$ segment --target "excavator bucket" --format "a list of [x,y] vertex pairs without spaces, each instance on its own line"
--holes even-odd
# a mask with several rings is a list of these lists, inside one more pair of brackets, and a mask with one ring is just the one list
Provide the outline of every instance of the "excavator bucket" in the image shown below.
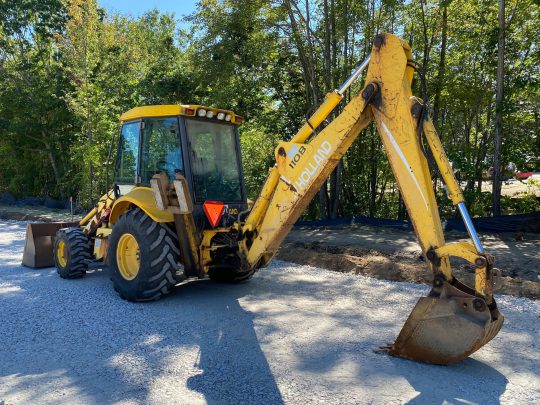
[[54,266],[53,251],[53,243],[55,234],[59,229],[69,227],[78,226],[79,222],[58,222],[54,223],[31,223],[27,224],[26,237],[22,263],[25,266],[33,268],[48,267]]
[[389,354],[417,361],[436,364],[451,364],[459,362],[489,342],[500,331],[504,318],[497,309],[494,301],[489,307],[484,299],[474,295],[474,291],[459,282],[452,285],[446,281],[440,281],[441,287],[434,287],[429,296],[420,298],[403,327],[395,343],[387,348]]

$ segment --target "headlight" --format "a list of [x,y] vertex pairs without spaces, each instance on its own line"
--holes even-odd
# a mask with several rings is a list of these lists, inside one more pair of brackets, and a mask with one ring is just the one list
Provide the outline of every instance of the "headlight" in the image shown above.
[[206,116],[206,112],[207,113],[205,109],[199,109],[197,112],[197,113],[199,117],[203,117]]
[[206,117],[208,118],[212,118],[214,114],[214,112],[210,110],[208,112],[207,110]]
[[219,120],[223,120],[225,118],[225,114],[222,112],[221,112],[217,114],[217,119]]
[[229,114],[228,113],[225,117],[225,119],[227,122],[231,121],[231,115]]

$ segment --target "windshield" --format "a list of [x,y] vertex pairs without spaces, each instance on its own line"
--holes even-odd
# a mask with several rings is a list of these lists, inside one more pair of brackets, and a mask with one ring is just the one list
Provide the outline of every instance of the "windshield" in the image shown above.
[[191,119],[186,119],[187,135],[189,146],[196,200],[200,202],[207,200],[214,200],[227,202],[242,201],[240,173],[240,165],[236,148],[236,139],[233,125],[202,121]]

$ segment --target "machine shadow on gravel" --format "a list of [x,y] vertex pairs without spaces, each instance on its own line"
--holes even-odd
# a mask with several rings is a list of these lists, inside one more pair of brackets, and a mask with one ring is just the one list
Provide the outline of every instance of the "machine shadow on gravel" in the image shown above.
[[[203,395],[206,403],[213,405],[232,403],[256,404],[267,403],[275,405],[284,404],[280,391],[255,332],[254,321],[255,315],[240,306],[239,299],[253,292],[253,284],[223,284],[207,280],[177,286],[170,296],[155,303],[138,304],[128,303],[135,306],[146,305],[155,306],[157,311],[162,312],[164,317],[169,317],[163,324],[176,322],[178,327],[170,330],[162,341],[154,344],[150,354],[144,359],[153,370],[157,370],[163,375],[167,363],[174,359],[174,355],[162,355],[170,350],[194,345],[198,347],[198,353],[194,362],[189,364],[191,376],[178,378],[176,382],[178,394],[170,398],[171,402],[176,403],[182,399],[185,388]],[[139,382],[134,387],[124,387],[125,392],[144,394],[136,398],[151,403],[152,394],[148,388],[149,384],[147,380],[145,385]],[[150,325],[144,335],[149,336],[163,334],[166,326],[153,331]],[[183,328],[184,320],[182,315],[184,310],[193,314],[193,319],[189,320],[191,324]],[[177,336],[174,331],[181,328],[183,330]],[[160,309],[161,305],[168,309]],[[121,397],[117,400],[127,399]],[[185,308],[188,303],[189,309]]]
[[[78,399],[82,403],[110,403],[136,401],[143,403],[156,402],[156,397],[169,403],[191,403],[197,396],[189,396],[188,390],[202,394],[208,404],[239,403],[261,403],[284,404],[283,399],[254,329],[254,315],[240,306],[239,299],[252,292],[254,284],[224,285],[210,281],[196,282],[177,287],[175,292],[165,299],[153,303],[137,304],[121,301],[110,287],[108,271],[93,273],[82,279],[63,282],[49,269],[36,271],[20,267],[7,277],[25,293],[3,295],[19,309],[19,316],[0,327],[0,380],[9,381],[9,386],[0,387],[0,399],[22,395],[31,403],[51,402],[51,390],[66,391],[63,403],[70,403],[69,397]],[[70,299],[77,308],[58,313],[57,309]],[[16,338],[14,331],[32,328],[25,336]],[[47,303],[40,311],[35,311],[36,302]],[[89,297],[99,304],[89,306],[85,302]],[[58,326],[62,316],[69,316]],[[111,299],[116,305],[110,306]]]
[[[4,261],[5,269],[2,280],[19,287],[20,291],[2,296],[18,313],[12,317],[7,311],[0,327],[0,377],[6,377],[15,383],[3,392],[8,395],[31,391],[28,403],[41,403],[51,387],[72,392],[97,404],[135,400],[145,403],[154,401],[156,393],[153,389],[164,384],[154,382],[166,379],[167,398],[172,402],[186,400],[186,391],[199,392],[208,403],[263,403],[282,404],[284,400],[255,330],[263,336],[283,333],[287,326],[275,322],[276,313],[264,308],[252,313],[244,308],[244,300],[266,302],[269,309],[277,297],[292,305],[284,311],[297,312],[299,303],[330,302],[336,299],[336,291],[346,297],[358,293],[358,286],[345,284],[338,278],[327,278],[324,287],[302,274],[292,279],[289,273],[268,269],[256,275],[250,283],[233,285],[203,281],[177,287],[171,295],[160,301],[144,304],[133,304],[119,299],[111,288],[108,271],[97,272],[82,279],[67,281],[60,280],[52,269],[32,270]],[[352,389],[375,374],[402,377],[418,393],[409,404],[456,402],[499,403],[508,381],[501,373],[480,361],[470,359],[453,366],[432,366],[372,353],[374,348],[384,343],[388,336],[371,334],[366,331],[375,326],[389,332],[397,320],[366,316],[361,307],[354,306],[330,313],[309,316],[334,320],[340,328],[359,332],[344,340],[331,332],[336,323],[329,322],[327,333],[318,333],[313,343],[297,349],[297,363],[290,365],[301,373],[307,371],[315,380],[326,381],[324,374],[341,365],[344,358],[358,362],[360,373],[349,381]],[[507,351],[513,358],[524,358],[519,351],[524,332],[533,343],[536,336],[534,330],[523,330],[511,324],[504,338],[513,348]],[[395,283],[390,291],[382,289],[363,305],[375,302],[384,308],[396,304],[392,292],[403,290],[403,286]],[[505,308],[509,318],[518,321],[522,311],[518,308]],[[533,359],[528,363],[520,361],[521,372],[535,373]],[[13,331],[29,330],[21,336]],[[273,267],[287,264],[276,262]],[[265,316],[271,321],[265,325]]]
[[[253,323],[254,315],[240,306],[238,299],[249,293],[253,289],[248,284],[232,285],[207,281],[189,286],[181,286],[175,295],[180,299],[200,299],[203,306],[217,316],[211,327],[213,333],[197,336],[194,340],[200,351],[195,367],[199,368],[202,372],[187,379],[187,387],[204,395],[207,404],[240,403],[269,403],[277,405],[285,404],[267,360],[260,346]],[[219,289],[226,289],[230,294],[220,294]],[[211,296],[216,297],[216,300],[206,300]]]
[[[460,403],[481,403],[490,397],[490,404],[500,404],[500,397],[505,391],[508,381],[505,376],[493,368],[482,362],[469,358],[458,364],[449,366],[440,366],[420,365],[420,369],[404,366],[409,360],[400,359],[391,357],[391,361],[399,375],[403,376],[418,394],[418,395],[406,403],[410,405]],[[425,378],[429,372],[432,378]],[[493,402],[496,396],[497,402]]]

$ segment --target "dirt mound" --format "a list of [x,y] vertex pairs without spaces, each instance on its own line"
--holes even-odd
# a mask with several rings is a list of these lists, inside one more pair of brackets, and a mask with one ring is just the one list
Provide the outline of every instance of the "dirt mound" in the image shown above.
[[[344,247],[324,244],[320,242],[303,242],[296,241],[284,243],[277,256],[278,259],[295,263],[323,268],[345,273],[359,274],[379,279],[427,284],[432,284],[432,275],[428,270],[423,257],[415,252],[400,252],[392,254],[383,253],[376,250],[351,247]],[[540,299],[540,283],[509,276],[503,276],[503,285],[499,293],[517,296],[523,296],[534,299]],[[453,269],[456,277],[467,284],[474,285],[474,268],[466,262],[456,263]]]

